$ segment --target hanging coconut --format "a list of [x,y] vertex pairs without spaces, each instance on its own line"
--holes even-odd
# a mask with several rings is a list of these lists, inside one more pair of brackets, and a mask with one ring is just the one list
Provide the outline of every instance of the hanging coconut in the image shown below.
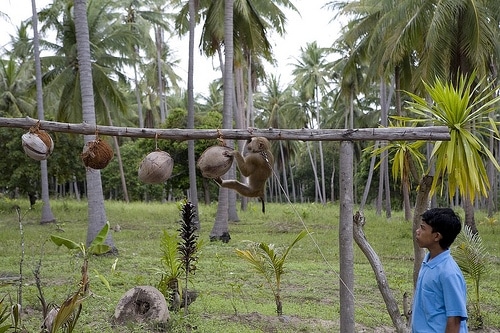
[[39,122],[28,130],[30,131],[22,135],[22,146],[24,151],[28,156],[37,161],[46,160],[50,155],[53,151],[54,147],[54,143],[50,135],[44,130],[39,130],[40,123]]
[[204,178],[215,178],[219,177],[223,175],[228,171],[232,164],[233,160],[233,156],[227,156],[223,153],[227,151],[231,151],[233,149],[225,146],[217,145],[208,148],[204,151],[198,160],[197,165],[201,172]]
[[157,150],[147,155],[142,161],[139,167],[138,172],[138,176],[139,180],[145,183],[150,184],[157,184],[164,183],[171,176],[173,168],[174,162],[170,155],[166,152],[159,150]]
[[87,142],[84,147],[81,155],[83,163],[87,167],[95,169],[102,169],[106,167],[113,157],[113,151],[110,145],[106,142],[97,137],[96,139]]

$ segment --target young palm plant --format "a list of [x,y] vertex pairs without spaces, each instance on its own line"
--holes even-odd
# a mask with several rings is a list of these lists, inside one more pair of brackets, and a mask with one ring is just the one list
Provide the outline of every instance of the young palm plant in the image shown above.
[[[393,155],[392,162],[392,175],[394,180],[400,180],[402,189],[405,216],[405,220],[410,221],[411,217],[410,191],[411,189],[412,181],[417,182],[419,181],[424,170],[423,163],[425,157],[421,152],[421,147],[426,143],[423,141],[417,141],[413,142],[403,141],[396,141],[385,144],[381,147],[377,148],[373,145],[366,148],[365,151],[371,151],[372,156],[383,156],[381,152],[388,151]],[[397,127],[405,126],[405,122],[398,122]],[[380,160],[377,167],[383,162]]]
[[483,140],[493,133],[498,140],[499,136],[496,124],[488,115],[497,107],[500,100],[500,96],[495,97],[496,90],[491,83],[487,83],[484,79],[476,80],[476,75],[472,73],[469,77],[461,75],[456,84],[451,82],[435,81],[434,85],[424,84],[426,90],[432,100],[431,104],[417,95],[409,93],[414,101],[409,103],[409,111],[422,117],[418,119],[410,118],[401,118],[407,121],[425,123],[432,121],[434,125],[446,126],[450,129],[451,141],[437,141],[431,155],[436,159],[435,172],[431,194],[435,192],[439,181],[441,183],[441,192],[445,187],[443,182],[448,181],[449,196],[453,197],[458,188],[461,196],[473,201],[477,194],[488,196],[489,181],[484,163],[483,157],[487,157],[499,171],[500,167],[490,150]]
[[[21,306],[18,304],[12,304],[12,300],[11,300],[9,295],[7,294],[0,299],[0,333],[8,332],[9,330],[14,329],[14,332],[21,330],[19,326],[20,322],[20,312]],[[10,300],[10,304],[6,303]]]
[[[202,242],[198,242],[198,235],[196,232],[198,229],[195,207],[191,202],[186,201],[180,204],[181,215],[180,226],[177,230],[179,234],[171,234],[166,231],[163,232],[163,237],[161,241],[161,249],[163,254],[161,260],[163,268],[157,270],[161,277],[158,288],[168,300],[171,310],[178,311],[183,305],[185,314],[187,314],[187,308],[190,302],[190,295],[188,291],[189,274],[194,274]],[[181,282],[184,282],[184,288],[181,288]]]
[[483,318],[480,303],[480,282],[489,272],[491,268],[489,264],[489,255],[482,243],[482,240],[478,234],[473,233],[468,226],[464,226],[464,228],[457,238],[457,241],[455,242],[454,257],[463,273],[472,283],[472,312],[470,316],[469,323],[474,329],[479,329],[483,327]]
[[258,243],[254,243],[254,246],[249,250],[244,250],[236,249],[237,255],[251,264],[265,279],[268,286],[273,293],[276,305],[276,311],[278,316],[283,315],[281,296],[281,278],[285,271],[284,267],[286,259],[290,251],[297,242],[309,233],[304,229],[285,250],[282,254],[278,253],[272,244]]
[[184,309],[186,315],[188,311],[188,285],[189,275],[194,273],[196,269],[196,263],[198,259],[199,251],[199,244],[197,241],[198,236],[197,233],[197,223],[195,207],[191,202],[186,202],[182,208],[181,214],[182,218],[180,222],[179,235],[181,240],[180,241],[177,248],[179,253],[179,257],[181,264],[181,268],[184,273],[185,292],[183,294]]
[[182,274],[181,266],[182,264],[177,255],[178,238],[176,234],[172,234],[164,230],[161,242],[162,259],[161,257],[162,268],[158,270],[158,274],[161,274],[161,278],[158,285],[158,290],[160,290],[167,299],[170,306],[171,310],[178,310],[181,304],[180,295],[179,280]]
[[[158,288],[165,296],[169,301],[171,310],[178,310],[183,304],[186,315],[190,296],[187,289],[189,280],[189,275],[194,274],[202,242],[198,242],[198,236],[197,231],[198,225],[196,217],[195,206],[190,202],[185,202],[180,205],[181,215],[180,226],[178,230],[179,234],[171,234],[164,230],[161,242],[162,257],[161,261],[163,267],[157,271],[161,276]],[[184,281],[184,288],[181,288],[181,281]]]
[[[88,265],[89,260],[92,255],[99,255],[111,252],[111,247],[105,243],[110,226],[108,221],[99,232],[88,248],[84,243],[80,243],[61,237],[55,235],[51,235],[52,242],[58,246],[64,246],[70,250],[75,250],[79,251],[83,258],[83,263],[81,269],[82,276],[77,291],[67,298],[59,308],[53,308],[47,315],[44,321],[43,326],[46,332],[53,333],[57,332],[61,329],[66,333],[72,333],[75,327],[82,309],[82,303],[90,294],[89,284]],[[102,275],[98,274],[102,282],[110,289],[109,283]]]

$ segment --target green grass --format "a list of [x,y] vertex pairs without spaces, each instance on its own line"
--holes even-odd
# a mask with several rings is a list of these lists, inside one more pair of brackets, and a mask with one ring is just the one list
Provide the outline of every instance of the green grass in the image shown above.
[[[227,244],[209,241],[209,235],[215,218],[216,206],[200,206],[201,238],[204,244],[190,288],[199,290],[199,297],[189,308],[190,314],[185,318],[182,313],[173,313],[170,326],[172,332],[329,332],[338,331],[340,306],[339,293],[338,206],[310,204],[290,205],[268,204],[265,215],[260,212],[259,203],[250,203],[247,212],[239,212],[240,222],[230,224],[231,241]],[[77,327],[77,332],[151,332],[152,328],[144,324],[122,327],[113,327],[111,319],[118,301],[126,291],[138,285],[157,285],[160,277],[154,273],[160,266],[160,238],[163,230],[176,232],[180,215],[176,204],[144,203],[126,203],[106,201],[106,210],[111,226],[120,225],[122,231],[111,233],[119,252],[118,257],[105,256],[91,258],[90,264],[92,297],[86,300]],[[0,275],[20,273],[21,243],[18,218],[12,206],[17,204],[21,207],[25,249],[23,265],[24,278],[22,290],[23,322],[29,332],[39,332],[42,317],[32,272],[40,260],[44,295],[47,301],[60,304],[70,293],[76,290],[80,275],[81,258],[48,241],[51,234],[84,242],[86,237],[86,202],[54,200],[50,203],[58,224],[42,225],[38,224],[41,208],[39,204],[31,211],[26,201],[9,201],[4,198],[0,200]],[[410,222],[404,222],[402,212],[395,212],[390,221],[367,210],[365,232],[368,240],[381,258],[391,287],[401,308],[403,292],[412,293],[413,254]],[[276,315],[273,295],[266,287],[263,280],[247,263],[236,256],[235,248],[245,249],[248,241],[271,243],[277,246],[287,246],[304,227],[301,217],[314,238],[305,237],[293,249],[288,257],[282,282],[282,291],[284,319],[279,320]],[[372,269],[361,251],[355,245],[355,318],[359,331],[391,331],[392,324],[377,286]],[[484,214],[477,212],[476,219],[484,245],[492,256],[492,273],[481,282],[481,290],[486,326],[491,329],[500,328],[500,263],[499,226],[479,223],[485,219]],[[16,301],[18,288],[14,285],[2,285],[0,289],[0,297],[8,293]],[[95,271],[106,276],[111,285],[111,292],[97,279]],[[116,271],[111,269],[117,257]]]

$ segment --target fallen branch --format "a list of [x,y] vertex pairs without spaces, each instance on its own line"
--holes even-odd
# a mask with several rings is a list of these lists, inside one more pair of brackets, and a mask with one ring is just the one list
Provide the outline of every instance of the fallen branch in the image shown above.
[[421,215],[428,209],[429,205],[429,196],[433,181],[433,176],[424,175],[421,180],[418,187],[414,211],[412,226],[412,234],[414,253],[413,285],[414,289],[415,288],[422,261],[423,261],[425,253],[424,249],[420,248],[416,240],[416,231],[419,227],[421,223]]
[[366,239],[363,229],[365,222],[364,216],[358,211],[353,218],[353,234],[355,242],[366,256],[374,272],[378,286],[383,298],[392,321],[398,333],[408,333],[410,331],[403,319],[393,294],[389,286],[381,261],[377,254]]

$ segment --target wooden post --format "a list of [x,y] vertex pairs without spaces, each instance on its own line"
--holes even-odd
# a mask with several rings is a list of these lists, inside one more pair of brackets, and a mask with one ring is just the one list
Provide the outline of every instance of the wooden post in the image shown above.
[[340,282],[340,332],[355,332],[354,309],[354,270],[353,229],[353,141],[340,141],[340,170],[339,174],[340,190],[340,210],[339,233]]

